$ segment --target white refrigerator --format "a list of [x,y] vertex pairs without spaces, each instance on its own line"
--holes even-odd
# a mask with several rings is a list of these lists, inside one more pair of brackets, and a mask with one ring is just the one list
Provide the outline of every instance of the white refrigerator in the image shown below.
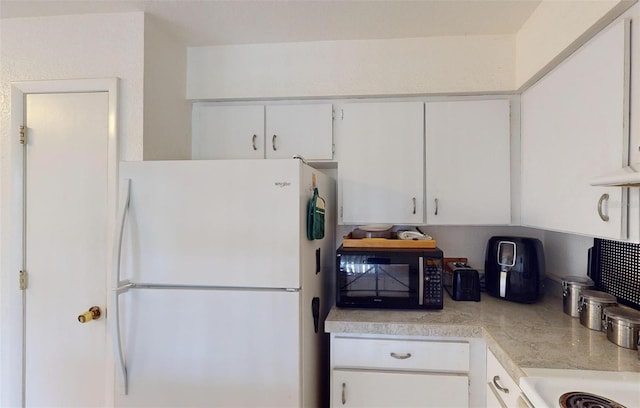
[[[287,160],[246,160],[122,162],[120,168],[120,199],[114,248],[112,279],[113,288],[109,313],[116,356],[116,406],[145,407],[311,407],[323,404],[327,395],[327,342],[323,322],[332,301],[334,269],[335,186],[331,178],[295,159]],[[325,238],[308,241],[306,234],[307,207],[315,186],[326,202]]]

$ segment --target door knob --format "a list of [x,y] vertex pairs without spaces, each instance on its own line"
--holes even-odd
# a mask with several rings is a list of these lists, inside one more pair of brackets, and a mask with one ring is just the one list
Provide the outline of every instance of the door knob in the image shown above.
[[101,315],[101,311],[100,307],[96,306],[92,306],[89,310],[83,313],[78,316],[78,321],[81,323],[86,323],[92,320],[94,320],[99,319]]

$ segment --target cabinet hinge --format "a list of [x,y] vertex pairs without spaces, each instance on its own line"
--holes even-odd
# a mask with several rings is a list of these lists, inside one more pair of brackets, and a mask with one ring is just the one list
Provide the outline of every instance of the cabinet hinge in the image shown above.
[[343,208],[344,207],[340,206],[340,216],[342,219],[343,215]]
[[344,120],[344,109],[341,109],[341,120]]
[[20,290],[24,290],[23,291],[27,289],[27,272],[23,270],[22,269],[19,273],[19,284]]
[[19,135],[19,143],[23,145],[27,144],[26,143],[26,130],[24,125],[22,125],[20,126]]

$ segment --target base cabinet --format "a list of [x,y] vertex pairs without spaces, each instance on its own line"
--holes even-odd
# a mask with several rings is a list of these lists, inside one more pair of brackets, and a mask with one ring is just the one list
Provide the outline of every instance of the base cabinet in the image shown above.
[[468,377],[464,375],[405,372],[396,372],[353,370],[345,370],[337,369],[333,371],[332,391],[332,407],[411,407],[456,408],[468,406]]
[[479,405],[471,403],[471,380],[473,376],[471,368],[471,343],[463,340],[444,338],[421,338],[393,336],[331,334],[331,406],[335,408],[344,407],[452,407],[459,408]]
[[516,382],[510,376],[491,351],[487,349],[487,365],[486,408],[516,408],[526,406],[526,404],[522,398],[522,393]]

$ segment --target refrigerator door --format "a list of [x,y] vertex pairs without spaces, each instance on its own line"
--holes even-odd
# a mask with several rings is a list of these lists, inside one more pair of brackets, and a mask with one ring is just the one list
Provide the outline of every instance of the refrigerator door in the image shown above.
[[122,314],[129,385],[128,395],[116,394],[116,407],[300,407],[301,395],[300,386],[299,293],[282,291],[190,290],[149,290],[129,291],[122,299]]
[[121,162],[120,173],[121,184],[126,178],[131,180],[131,195],[122,248],[123,254],[121,278],[141,283],[267,288],[300,288],[299,264],[300,260],[300,238],[304,231],[301,225],[301,209],[306,207],[307,197],[302,197],[300,183],[301,165],[298,160],[204,160],[200,161],[173,161]]

